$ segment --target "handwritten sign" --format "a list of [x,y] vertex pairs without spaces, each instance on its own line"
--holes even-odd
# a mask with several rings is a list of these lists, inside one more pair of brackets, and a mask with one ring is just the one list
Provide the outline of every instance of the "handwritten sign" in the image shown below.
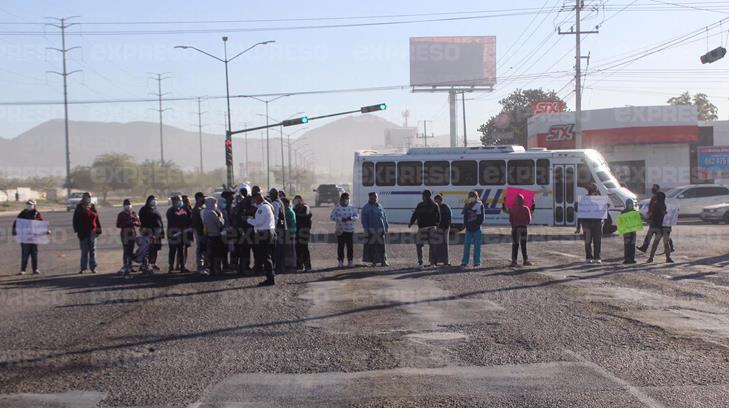
[[49,238],[48,234],[49,226],[48,221],[42,221],[23,219],[16,219],[16,240],[18,243],[33,244],[49,244]]
[[638,232],[643,230],[643,225],[641,217],[639,211],[630,211],[622,214],[617,217],[616,222],[618,229],[618,234],[623,235],[629,233]]
[[511,209],[516,205],[516,199],[519,194],[522,194],[524,198],[524,203],[530,210],[534,202],[535,192],[527,190],[509,187],[505,192],[505,197],[504,201],[506,208]]
[[665,227],[670,227],[677,224],[678,220],[679,211],[678,207],[668,206],[666,215],[664,217],[662,226]]
[[583,219],[607,219],[608,201],[608,196],[582,196],[579,202],[578,209],[578,218]]

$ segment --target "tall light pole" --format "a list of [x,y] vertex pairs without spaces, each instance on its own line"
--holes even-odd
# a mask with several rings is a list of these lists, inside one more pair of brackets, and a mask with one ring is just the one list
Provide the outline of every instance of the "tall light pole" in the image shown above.
[[259,45],[264,45],[274,43],[274,40],[270,40],[256,43],[230,58],[227,55],[227,45],[228,37],[223,35],[222,39],[224,47],[224,57],[220,58],[214,55],[193,46],[185,45],[178,45],[173,48],[190,49],[197,51],[224,63],[225,69],[226,91],[227,115],[227,127],[225,143],[226,151],[226,166],[227,184],[231,187],[234,183],[234,175],[232,149],[231,120],[230,97],[229,84],[228,63]]
[[[281,160],[282,182],[282,188],[285,188],[286,180],[284,154],[283,126],[279,126],[279,130],[281,142]],[[260,114],[256,114],[259,116],[265,116],[267,121],[267,126],[269,120],[273,120],[275,122],[283,122],[269,116],[267,111],[266,115]],[[290,119],[296,116],[305,114],[303,112],[299,112],[292,114],[285,119],[284,120]],[[267,108],[269,103],[266,103]],[[268,127],[266,130],[268,131]]]
[[198,97],[197,99],[198,113],[197,111],[198,121],[198,125],[199,147],[199,155],[200,165],[199,163],[200,174],[204,174],[203,159],[203,152],[202,129],[202,121],[201,119],[204,112],[201,111],[201,97]]
[[297,130],[288,134],[287,135],[288,157],[288,170],[289,190],[292,190],[292,175],[291,171],[292,167],[292,145],[300,141],[302,139],[296,139],[292,144],[291,140],[291,136],[295,134],[304,130],[308,129],[308,127],[297,129]]
[[269,99],[264,99],[252,96],[246,96],[252,99],[265,103],[266,131],[266,170],[267,186],[267,190],[270,190],[271,186],[270,179],[270,147],[269,122],[269,103],[273,102],[277,100],[290,95],[282,95]]
[[162,98],[168,93],[162,93],[162,89],[161,85],[163,80],[171,78],[168,76],[163,76],[170,73],[166,72],[164,73],[149,73],[155,76],[150,79],[156,80],[158,83],[158,92],[151,94],[158,97],[158,109],[154,109],[159,113],[159,126],[160,148],[160,165],[163,166],[165,161],[164,158],[164,149],[163,126],[163,112],[170,109],[162,109]]

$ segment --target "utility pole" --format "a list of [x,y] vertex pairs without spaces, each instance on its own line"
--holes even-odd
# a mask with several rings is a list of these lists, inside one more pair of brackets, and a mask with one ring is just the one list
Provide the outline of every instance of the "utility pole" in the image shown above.
[[68,118],[68,102],[67,77],[72,74],[81,70],[67,71],[67,64],[66,53],[74,49],[78,49],[81,47],[77,47],[66,48],[65,35],[66,29],[80,23],[67,23],[68,20],[78,18],[78,15],[64,18],[48,18],[59,22],[47,24],[61,30],[62,48],[48,48],[60,52],[62,56],[62,72],[50,71],[48,72],[60,75],[63,79],[64,107],[64,123],[65,145],[66,177],[66,186],[67,198],[71,193],[71,184],[70,175],[71,171],[70,158],[69,129]]
[[600,32],[596,30],[588,31],[581,31],[580,11],[584,6],[584,0],[575,0],[575,8],[576,20],[575,27],[571,28],[569,32],[564,32],[559,29],[557,34],[564,35],[568,34],[576,36],[575,61],[575,142],[575,148],[580,149],[583,147],[582,138],[582,120],[581,113],[582,109],[581,64],[582,57],[581,54],[581,34],[596,34]]
[[450,147],[457,147],[456,124],[456,92],[454,89],[450,89],[448,94],[449,102],[449,107],[450,129]]
[[464,136],[463,134],[464,140],[464,147],[467,147],[468,144],[467,139],[467,129],[466,118],[465,91],[463,91],[462,94],[462,110],[463,122],[463,126]]
[[198,118],[198,122],[199,144],[199,158],[200,162],[199,165],[199,169],[201,176],[204,172],[203,161],[203,152],[202,129],[202,114],[206,112],[201,112],[201,97],[197,97],[198,112],[197,114]]
[[[424,130],[422,138],[424,141],[424,147],[427,147],[427,139],[430,138],[435,137],[433,136],[428,136],[427,131],[427,125],[428,123],[432,123],[432,120],[422,120],[423,124]],[[417,132],[416,134],[416,138],[421,138],[417,136]]]
[[151,94],[158,97],[158,109],[157,109],[159,116],[159,126],[160,148],[160,161],[161,165],[164,165],[164,149],[163,126],[163,112],[170,109],[168,108],[162,109],[162,98],[168,93],[163,93],[161,85],[163,80],[170,79],[171,77],[163,75],[170,74],[167,72],[163,73],[149,73],[155,76],[149,79],[157,80],[158,86],[158,92]]

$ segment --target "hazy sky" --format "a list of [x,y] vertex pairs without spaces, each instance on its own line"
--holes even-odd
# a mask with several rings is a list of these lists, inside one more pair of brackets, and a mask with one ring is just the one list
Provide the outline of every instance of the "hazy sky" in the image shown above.
[[[69,70],[84,70],[69,77],[70,100],[144,98],[156,91],[156,82],[148,79],[148,72],[170,72],[162,88],[173,97],[225,95],[223,64],[197,52],[174,49],[175,45],[190,44],[222,57],[221,35],[228,32],[231,55],[259,41],[273,40],[277,43],[258,48],[230,63],[231,94],[247,94],[404,85],[409,81],[408,39],[412,36],[496,35],[498,82],[495,92],[467,95],[467,120],[469,138],[477,138],[476,128],[498,110],[496,101],[518,87],[541,87],[555,89],[574,107],[573,84],[568,72],[574,68],[574,35],[556,35],[557,25],[568,31],[574,23],[571,0],[563,12],[462,20],[340,28],[233,32],[237,29],[412,20],[462,16],[468,14],[409,17],[330,20],[235,22],[184,24],[191,20],[252,20],[315,18],[526,9],[560,9],[561,0],[502,1],[438,1],[430,0],[387,2],[319,1],[233,1],[211,0],[199,2],[129,0],[124,2],[13,0],[0,4],[0,102],[63,100],[61,78],[45,71],[62,69],[59,55],[45,47],[60,47],[60,38],[53,27],[7,23],[40,23],[48,16],[78,16],[79,26],[70,27],[66,45],[82,47],[69,53]],[[720,110],[720,118],[729,116],[729,57],[712,65],[700,65],[699,56],[709,49],[726,43],[729,20],[683,46],[668,49],[613,70],[594,72],[617,58],[676,37],[729,17],[729,8],[717,3],[675,0],[688,6],[683,9],[648,0],[588,1],[583,26],[586,30],[600,24],[600,33],[584,36],[583,53],[590,55],[584,98],[584,109],[614,106],[664,104],[667,98],[684,90],[707,93]],[[402,123],[401,111],[411,110],[410,125],[427,118],[437,133],[448,132],[447,94],[414,94],[406,90],[287,97],[270,104],[270,117],[281,118],[302,111],[311,116],[387,101],[389,110],[381,115],[394,122]],[[156,103],[126,103],[122,104],[74,105],[70,108],[71,119],[105,121],[157,121]],[[46,120],[63,117],[62,105],[0,106],[0,137],[13,137]],[[249,99],[233,100],[233,128],[263,123],[264,104]],[[190,130],[196,122],[194,102],[166,102],[165,122]],[[224,132],[224,99],[204,102],[206,131]],[[204,30],[200,33],[130,34],[139,31]],[[95,22],[165,22],[169,24],[139,25],[100,25]],[[554,74],[519,79],[512,76],[547,72]],[[699,11],[688,7],[713,7],[714,11]],[[112,35],[97,35],[98,31],[113,31]]]

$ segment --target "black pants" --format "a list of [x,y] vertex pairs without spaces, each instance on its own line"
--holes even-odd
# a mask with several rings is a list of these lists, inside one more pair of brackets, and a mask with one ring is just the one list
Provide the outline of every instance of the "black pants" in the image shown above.
[[223,258],[227,255],[227,250],[221,236],[208,236],[207,239],[208,244],[207,247],[206,262],[211,274],[218,274],[223,272],[225,263]]
[[623,235],[624,241],[624,262],[635,262],[636,247],[637,235],[634,231],[633,233],[627,233]]
[[30,258],[33,271],[38,269],[38,244],[21,243],[21,271],[26,271],[28,260],[30,256]]
[[176,261],[181,270],[185,266],[186,262],[185,255],[184,244],[180,243],[174,243],[170,242],[169,246],[168,265],[172,268],[176,267]]
[[253,237],[253,230],[249,229],[241,229],[241,235],[238,239],[236,246],[238,255],[238,272],[242,273],[250,270],[251,251],[253,247],[252,243]]
[[512,261],[515,262],[517,261],[519,248],[521,247],[521,251],[524,262],[528,260],[527,250],[527,246],[528,230],[526,226],[514,226],[511,233],[512,239]]
[[584,232],[585,238],[584,237],[586,259],[590,260],[593,259],[601,259],[601,249],[602,227],[602,220],[596,219],[583,219],[581,222]]
[[265,273],[268,281],[274,281],[274,274],[272,257],[275,235],[272,231],[267,230],[265,231],[259,231],[255,232],[255,237],[253,246],[254,252],[254,257],[255,271],[258,273]]
[[309,248],[310,229],[306,228],[299,228],[296,233],[296,237],[295,248],[297,260],[297,269],[311,269],[311,260]]
[[338,245],[337,248],[337,257],[338,261],[343,262],[344,258],[344,251],[345,245],[347,250],[347,257],[348,261],[353,261],[353,232],[341,232],[337,237],[337,241]]
[[123,266],[126,268],[132,268],[132,261],[134,256],[135,242],[133,239],[127,239],[127,241],[122,240],[123,252]]
[[[672,227],[663,227],[659,228],[655,228],[655,235],[655,239],[652,245],[650,253],[649,258],[653,258],[656,252],[659,243],[663,240],[664,250],[666,259],[670,259],[671,248],[670,239],[671,241],[670,235],[672,231]],[[652,226],[649,231],[654,229]]]
[[433,235],[435,231],[435,227],[424,227],[417,230],[415,238],[416,242],[416,255],[418,260],[418,264],[423,264],[423,248],[425,244],[429,244],[429,263],[432,264],[434,263],[433,256]]

